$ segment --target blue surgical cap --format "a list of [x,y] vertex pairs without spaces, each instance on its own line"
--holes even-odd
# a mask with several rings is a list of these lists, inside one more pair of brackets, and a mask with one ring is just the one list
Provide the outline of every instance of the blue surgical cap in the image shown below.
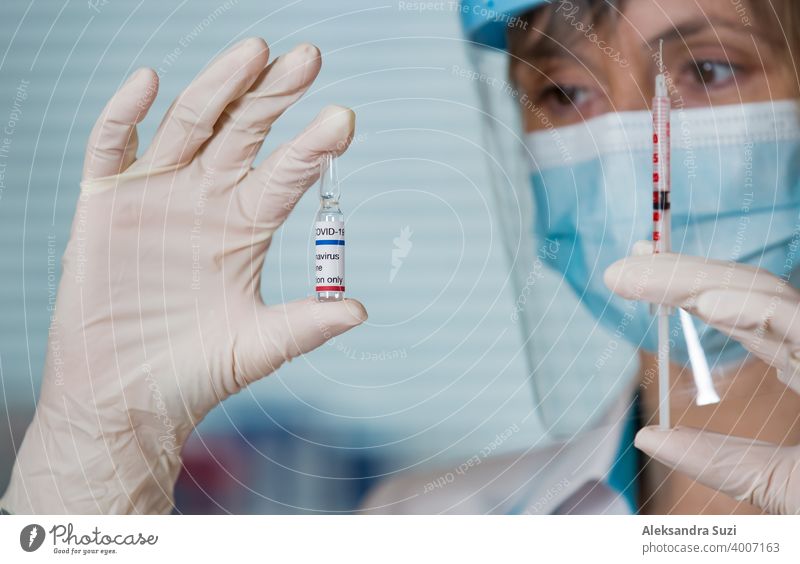
[[550,3],[552,0],[461,0],[460,7],[461,22],[466,37],[470,40],[483,45],[500,49],[506,49],[506,29],[511,26],[518,25],[520,15],[534,8]]

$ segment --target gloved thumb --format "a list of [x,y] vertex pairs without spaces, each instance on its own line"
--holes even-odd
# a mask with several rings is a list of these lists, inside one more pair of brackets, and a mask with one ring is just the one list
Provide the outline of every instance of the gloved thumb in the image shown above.
[[311,351],[331,339],[363,323],[368,317],[364,306],[356,300],[348,299],[342,301],[321,303],[312,298],[307,298],[279,305],[267,306],[255,321],[255,326],[238,339],[235,348],[237,381],[240,377],[245,381],[239,381],[239,386],[247,385],[258,379],[275,371],[285,362]]
[[647,427],[639,431],[635,439],[635,446],[657,460],[686,474],[700,483],[731,496],[737,500],[751,503],[771,513],[782,514],[798,512],[797,500],[790,499],[799,492],[792,492],[792,475],[798,462],[791,452],[794,447],[779,447],[768,443],[688,428],[662,430],[655,427]]
[[317,348],[325,342],[363,323],[368,316],[364,306],[356,300],[348,299],[336,302],[318,302],[313,297],[291,302],[283,305],[286,327],[286,341],[283,348],[284,358],[288,360]]

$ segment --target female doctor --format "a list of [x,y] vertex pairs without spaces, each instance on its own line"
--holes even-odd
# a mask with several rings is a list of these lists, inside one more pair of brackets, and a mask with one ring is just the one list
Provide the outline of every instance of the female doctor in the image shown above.
[[[440,489],[442,472],[397,478],[374,493],[366,505],[404,512],[438,512],[617,513],[631,510],[658,514],[800,512],[800,445],[800,380],[795,363],[800,350],[800,294],[793,287],[800,255],[800,89],[794,60],[800,49],[800,6],[789,0],[761,3],[724,0],[514,0],[487,2],[464,0],[460,6],[474,82],[478,88],[487,154],[502,225],[519,224],[506,232],[520,297],[533,287],[517,311],[532,347],[531,379],[540,420],[557,435],[570,415],[574,421],[567,438],[535,452],[487,460]],[[630,448],[636,428],[659,420],[655,326],[648,302],[680,308],[694,316],[712,377],[702,394],[690,367],[689,342],[676,312],[669,332],[673,359],[669,381],[672,431],[646,427],[636,435],[635,445],[680,473],[650,460],[637,461]],[[672,254],[652,255],[652,119],[649,111],[656,76],[663,67],[672,104]],[[596,331],[571,339],[581,347],[559,354],[551,320],[543,329],[555,299],[531,278],[531,261],[546,263],[607,335],[597,354],[587,345]],[[619,368],[625,366],[622,340],[639,349],[639,370],[633,390]],[[419,481],[433,485],[420,492]]]
[[[737,13],[726,0],[670,1],[631,0],[622,3],[573,2],[571,7],[538,1],[493,3],[495,12],[462,10],[472,42],[510,50],[510,81],[534,104],[522,106],[521,119],[529,154],[539,163],[531,167],[530,188],[539,215],[557,208],[545,221],[533,221],[537,235],[561,242],[552,262],[600,321],[613,327],[623,302],[609,296],[602,278],[621,296],[682,307],[755,353],[756,361],[723,343],[718,350],[729,374],[720,408],[707,411],[676,403],[673,421],[716,431],[640,432],[637,444],[654,456],[683,469],[692,477],[770,512],[799,512],[798,449],[752,442],[796,443],[798,400],[785,386],[795,385],[793,355],[800,331],[793,318],[800,298],[780,278],[790,252],[794,223],[789,226],[798,176],[787,153],[797,143],[796,80],[790,66],[793,42],[765,32],[796,14],[788,0],[744,31]],[[137,159],[136,124],[144,118],[159,88],[153,70],[138,70],[109,101],[89,139],[80,196],[63,267],[40,399],[0,506],[10,513],[162,513],[171,511],[183,442],[213,406],[292,358],[365,321],[367,312],[357,301],[319,304],[309,300],[267,307],[260,298],[260,274],[271,236],[315,179],[321,155],[344,152],[353,134],[354,114],[345,108],[329,106],[298,136],[253,168],[253,159],[271,125],[312,83],[320,68],[319,51],[305,44],[269,62],[268,46],[258,38],[238,43],[206,68],[173,103],[148,149]],[[634,151],[605,153],[602,138],[588,149],[578,145],[585,126],[593,136],[623,131],[646,109],[653,69],[648,54],[658,36],[665,37],[664,58],[706,149],[726,157],[751,140],[757,195],[742,261],[754,266],[731,265],[724,245],[737,236],[725,213],[740,194],[736,177],[701,186],[715,197],[697,195],[699,218],[675,204],[676,232],[711,245],[696,257],[640,255],[615,264],[646,231],[633,226],[634,213],[601,222],[610,244],[592,247],[592,212],[605,194],[636,200],[615,158],[635,164]],[[689,480],[672,474],[656,478],[644,497],[648,511],[683,510],[683,499],[693,500],[696,511],[735,509]],[[579,199],[558,203],[565,165],[578,174],[586,166]],[[549,131],[561,131],[571,154],[568,164],[544,153]],[[639,318],[624,335],[647,349],[648,325]],[[714,109],[720,108],[733,133],[715,143]],[[640,395],[644,421],[651,421],[655,406],[647,385]],[[470,27],[469,14],[501,26],[499,36],[481,24]],[[792,127],[778,139],[769,136],[780,123]],[[687,377],[676,366],[675,387]],[[598,30],[591,38],[575,22]],[[754,142],[766,140],[767,159]],[[643,351],[644,366],[653,359]]]

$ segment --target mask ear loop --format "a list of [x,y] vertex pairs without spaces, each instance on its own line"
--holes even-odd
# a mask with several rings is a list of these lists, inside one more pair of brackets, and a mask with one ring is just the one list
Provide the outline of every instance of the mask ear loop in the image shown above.
[[[696,406],[701,406],[715,404],[720,402],[720,398],[715,388],[710,368],[691,315],[683,309],[678,308],[680,322],[689,357],[693,378],[697,393],[695,400]],[[695,245],[698,250],[703,248],[698,232],[693,231]],[[682,108],[677,111],[680,119]],[[691,183],[690,192],[693,188],[693,182]],[[690,223],[692,212],[690,210]]]
[[[715,404],[720,402],[720,397],[716,391],[708,362],[691,315],[683,309],[678,308],[680,322],[689,357],[693,378],[697,393],[695,400],[696,406],[701,406]],[[699,236],[694,232],[696,242],[699,250]]]
[[720,402],[720,398],[715,389],[709,366],[695,327],[690,315],[684,309],[679,309],[679,316],[689,356],[693,377],[697,392],[695,403],[699,406],[714,404]]

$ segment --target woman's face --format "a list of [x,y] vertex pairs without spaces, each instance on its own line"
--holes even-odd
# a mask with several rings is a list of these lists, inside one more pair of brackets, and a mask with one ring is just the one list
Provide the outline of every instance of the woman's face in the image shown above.
[[[609,112],[647,109],[653,94],[654,75],[658,72],[657,59],[659,40],[663,40],[663,57],[674,107],[685,108],[775,100],[797,97],[797,75],[789,71],[787,42],[766,3],[731,0],[629,0],[622,4],[622,9],[589,28],[592,23],[585,8],[560,0],[552,5],[549,16],[557,31],[548,37],[539,30],[545,18],[535,17],[524,38],[516,43],[512,51],[512,77],[521,89],[556,126],[570,125]],[[530,111],[525,117],[525,131],[541,129],[546,120]],[[750,4],[758,4],[758,12]]]

